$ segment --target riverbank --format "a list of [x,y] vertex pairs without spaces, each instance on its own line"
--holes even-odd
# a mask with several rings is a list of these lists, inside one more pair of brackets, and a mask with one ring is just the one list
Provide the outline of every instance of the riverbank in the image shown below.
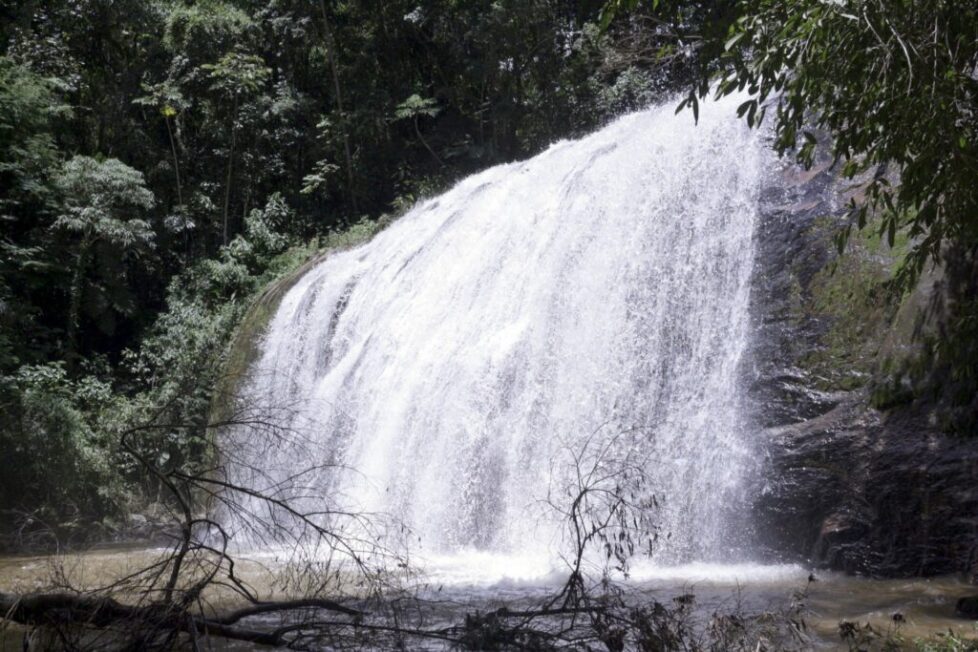
[[[878,580],[821,572],[810,582],[810,570],[797,565],[703,564],[668,567],[638,564],[629,580],[620,584],[627,602],[637,604],[656,602],[666,605],[690,602],[688,621],[704,624],[719,615],[743,618],[794,618],[802,621],[812,649],[839,650],[851,649],[840,637],[840,623],[851,623],[865,632],[872,630],[901,642],[899,649],[914,650],[917,642],[949,632],[978,642],[978,624],[955,616],[954,607],[959,599],[974,592],[974,588],[956,576],[906,580]],[[415,576],[409,591],[398,595],[403,611],[424,611],[427,626],[435,627],[465,620],[467,616],[502,609],[530,609],[558,591],[566,576],[526,560],[491,555],[480,561],[466,554],[428,561],[428,570]],[[69,555],[0,557],[0,588],[4,592],[33,593],[71,586],[81,589],[104,586],[152,564],[162,551],[117,545]],[[238,563],[241,578],[253,586],[262,599],[282,599],[279,580],[288,570],[282,559],[273,554],[242,556]],[[20,650],[23,628],[10,626],[0,636],[0,651]],[[241,606],[215,587],[204,598],[210,610]],[[268,649],[239,644],[214,649]],[[403,602],[410,593],[413,607]]]

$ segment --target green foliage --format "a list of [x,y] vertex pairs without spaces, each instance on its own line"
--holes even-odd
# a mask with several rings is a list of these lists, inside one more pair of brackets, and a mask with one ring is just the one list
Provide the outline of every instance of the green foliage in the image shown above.
[[[111,333],[115,328],[114,313],[130,314],[135,308],[132,289],[126,281],[129,258],[137,259],[154,246],[154,230],[140,216],[154,205],[154,195],[145,187],[142,174],[115,159],[100,161],[84,156],[75,156],[64,164],[54,179],[54,185],[63,198],[62,212],[52,225],[53,230],[65,233],[70,239],[69,251],[73,260],[67,331],[71,354],[78,352],[77,334],[83,310],[94,319],[102,331]],[[94,278],[91,269],[94,262],[96,268]]]
[[838,261],[837,265],[821,269],[811,285],[812,300],[805,310],[826,320],[830,325],[821,339],[821,346],[808,354],[803,362],[818,378],[817,384],[824,390],[851,390],[865,385],[875,372],[881,340],[893,316],[894,307],[889,300],[886,284],[889,274],[889,266],[871,258],[864,250],[856,251],[854,247],[850,254]]
[[978,652],[978,638],[961,634],[952,630],[929,637],[910,640],[901,631],[901,621],[896,621],[885,628],[866,623],[844,621],[839,624],[839,635],[849,652]]
[[630,66],[623,71],[612,84],[601,88],[598,96],[599,104],[606,112],[614,114],[636,109],[654,103],[662,89],[658,86],[655,73],[638,67]]
[[362,220],[345,229],[330,232],[322,240],[323,248],[331,250],[341,250],[357,246],[368,241],[388,224],[392,218],[388,216],[384,216],[377,221],[367,220]]
[[210,89],[235,101],[244,96],[258,92],[264,86],[268,79],[271,71],[264,65],[264,61],[260,56],[231,52],[226,54],[216,64],[206,64],[200,67],[210,81]]
[[209,446],[209,419],[215,392],[223,388],[222,378],[236,329],[258,292],[276,278],[298,267],[311,254],[309,249],[294,245],[281,231],[295,216],[282,197],[276,195],[271,197],[264,208],[252,210],[246,221],[246,231],[221,250],[218,257],[202,261],[176,278],[169,288],[166,310],[148,331],[139,350],[126,352],[126,365],[131,379],[141,390],[138,398],[153,410],[153,419],[171,425],[166,428],[142,433],[134,443],[145,454],[188,467],[208,461],[203,453]]
[[27,202],[43,203],[49,191],[45,178],[47,171],[58,161],[52,131],[54,120],[68,115],[68,109],[60,104],[56,96],[53,82],[39,77],[23,67],[15,64],[6,57],[0,57],[0,220],[8,221],[16,218],[6,213]]
[[162,37],[162,43],[166,49],[175,54],[196,54],[205,52],[212,48],[227,49],[233,46],[246,31],[254,26],[254,22],[246,12],[231,3],[220,0],[202,0],[194,3],[173,2],[164,4],[169,5],[165,21],[165,30]]
[[[775,146],[781,152],[795,151],[798,161],[811,166],[817,141],[807,129],[814,125],[832,135],[831,149],[843,175],[852,178],[866,171],[876,171],[862,190],[863,201],[852,201],[853,225],[861,230],[877,215],[877,232],[892,245],[904,229],[911,244],[896,279],[901,289],[911,289],[929,261],[955,267],[955,256],[970,260],[978,243],[978,149],[978,111],[978,83],[973,74],[978,57],[978,8],[945,1],[922,4],[881,0],[820,3],[745,0],[739,4],[741,17],[730,25],[718,94],[746,88],[754,97],[740,108],[750,124],[758,124],[769,110],[774,114]],[[950,304],[941,317],[946,328],[934,344],[927,381],[949,419],[946,428],[970,432],[978,409],[974,400],[978,351],[974,348],[971,310],[976,298],[973,282],[950,279]],[[841,251],[850,234],[847,228],[837,240]],[[964,427],[950,425],[963,419]]]
[[175,118],[180,112],[189,106],[187,99],[183,96],[179,87],[170,80],[166,80],[157,84],[142,84],[142,90],[148,94],[133,100],[134,104],[156,108],[165,119]]
[[116,247],[137,251],[152,246],[154,235],[149,223],[139,217],[145,211],[153,207],[154,199],[152,192],[145,188],[143,174],[115,159],[101,161],[85,156],[75,156],[64,164],[55,179],[55,186],[64,198],[64,211],[56,220],[53,227],[72,234],[89,243],[102,241]]
[[741,4],[742,18],[732,25],[726,46],[728,66],[719,87],[721,94],[746,87],[754,97],[746,110],[748,122],[762,120],[767,109],[762,103],[769,97],[774,98],[776,145],[780,152],[795,150],[800,161],[810,166],[817,141],[806,129],[810,124],[827,130],[832,136],[832,152],[847,177],[881,166],[891,166],[900,180],[895,186],[886,175],[877,174],[865,187],[865,202],[853,205],[857,226],[862,229],[873,214],[880,214],[879,231],[892,243],[898,230],[906,223],[913,243],[901,276],[909,283],[916,279],[928,261],[941,259],[945,242],[978,242],[978,195],[973,181],[978,173],[978,114],[973,110],[978,98],[978,82],[972,74],[978,57],[978,9],[943,0],[922,4],[888,0],[830,3],[792,3],[747,0]]
[[[844,175],[851,178],[866,170],[880,170],[864,187],[863,202],[852,201],[856,227],[862,228],[878,213],[878,231],[892,243],[904,224],[912,244],[900,278],[910,285],[929,261],[941,261],[945,243],[978,242],[978,193],[973,182],[978,172],[978,116],[978,81],[973,74],[978,57],[978,9],[947,0],[922,4],[890,0],[844,0],[837,2],[741,0],[703,4],[713,8],[701,22],[699,77],[680,107],[690,106],[696,115],[699,101],[715,89],[717,96],[745,90],[752,96],[737,111],[751,126],[759,125],[770,112],[774,116],[775,146],[782,154],[793,150],[801,163],[811,166],[818,143],[811,128],[825,129],[832,137],[830,148]],[[620,12],[637,7],[638,0],[612,0],[604,9],[606,22]],[[690,3],[659,1],[664,12],[680,11]],[[900,182],[881,172],[889,166]]]
[[68,112],[58,99],[54,81],[44,79],[5,57],[0,57],[0,373],[14,369],[18,364],[42,358],[45,352],[38,341],[33,352],[24,346],[24,333],[34,333],[42,341],[46,333],[38,322],[39,310],[29,296],[54,265],[43,245],[55,205],[55,194],[50,182],[50,174],[59,161],[53,130],[57,120],[68,116]]
[[918,652],[978,652],[978,639],[974,636],[966,637],[952,631],[926,639],[918,639],[914,641],[915,650]]
[[403,102],[397,105],[395,112],[395,116],[398,120],[405,119],[412,119],[421,116],[435,117],[441,111],[437,106],[437,102],[432,98],[422,98],[417,94],[413,94]]
[[119,458],[112,437],[114,432],[111,425],[121,400],[113,392],[109,384],[93,376],[71,381],[62,363],[22,366],[14,375],[0,376],[0,447],[4,452],[4,482],[0,484],[0,504],[8,510],[0,515],[0,521],[10,533],[14,525],[25,525],[24,518],[60,532],[68,525],[76,526],[118,508],[125,497],[117,465]]
[[[78,519],[89,521],[131,508],[141,493],[144,501],[157,494],[159,489],[120,448],[121,433],[150,421],[166,423],[166,427],[138,430],[131,443],[139,453],[162,464],[182,464],[186,469],[205,462],[209,443],[208,416],[235,329],[256,293],[273,279],[298,266],[310,253],[307,248],[295,247],[281,231],[295,216],[281,196],[272,196],[264,207],[248,214],[246,231],[221,251],[217,258],[204,260],[174,279],[168,292],[167,307],[144,336],[140,349],[125,351],[118,373],[121,387],[114,387],[103,379],[109,369],[83,369],[81,373],[69,374],[63,362],[21,367],[13,374],[0,377],[0,445],[6,453],[3,462],[5,481],[0,488],[0,505],[32,514],[34,525],[45,523],[60,532],[65,524]],[[6,525],[14,520],[8,511]]]

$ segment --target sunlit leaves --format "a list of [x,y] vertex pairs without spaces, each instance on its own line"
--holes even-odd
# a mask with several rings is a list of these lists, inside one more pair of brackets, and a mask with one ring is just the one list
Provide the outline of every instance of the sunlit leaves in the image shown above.
[[164,118],[174,117],[189,106],[189,102],[178,85],[171,80],[167,80],[157,84],[142,84],[142,90],[145,94],[132,101],[134,104],[156,108]]
[[115,330],[115,313],[130,314],[134,307],[133,294],[126,280],[127,259],[137,257],[154,246],[155,234],[149,223],[142,218],[142,214],[154,205],[154,196],[145,186],[142,174],[115,159],[100,161],[84,156],[75,156],[64,164],[55,178],[55,185],[62,195],[63,209],[51,228],[71,237],[73,256],[67,331],[72,355],[78,352],[77,334],[81,326],[81,316],[83,311],[93,318],[102,331],[109,333]]
[[115,159],[100,161],[84,156],[76,156],[65,163],[55,180],[56,185],[64,197],[65,209],[55,222],[54,228],[80,234],[87,238],[98,239],[126,248],[138,245],[146,246],[152,243],[154,235],[148,223],[141,218],[143,212],[154,205],[154,195],[145,188],[143,174]]
[[196,52],[209,48],[227,48],[247,30],[254,26],[254,21],[247,13],[233,4],[222,0],[202,0],[192,3],[170,3],[162,42],[167,49],[174,53]]
[[211,83],[210,89],[231,97],[238,97],[254,93],[261,89],[270,77],[271,71],[265,64],[263,59],[256,55],[233,52],[228,52],[217,63],[203,65],[202,69],[207,75]]
[[403,119],[414,118],[420,116],[435,117],[440,111],[434,98],[422,98],[417,94],[413,94],[397,106],[395,112],[396,119]]
[[49,190],[45,178],[47,171],[58,159],[52,131],[57,119],[67,117],[71,112],[57,97],[57,85],[55,81],[41,78],[21,66],[15,64],[5,57],[0,57],[0,217],[25,202],[44,201]]

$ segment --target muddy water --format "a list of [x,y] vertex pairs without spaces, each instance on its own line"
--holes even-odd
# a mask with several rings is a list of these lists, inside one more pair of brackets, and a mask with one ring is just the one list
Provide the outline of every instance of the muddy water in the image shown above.
[[978,638],[977,624],[954,616],[954,607],[959,598],[976,592],[976,588],[955,577],[895,580],[872,580],[834,575],[824,575],[819,583],[811,590],[808,605],[812,612],[809,622],[830,639],[836,635],[839,621],[844,620],[862,623],[871,623],[879,629],[893,627],[893,614],[901,614],[907,622],[899,630],[908,639],[933,635],[950,630]]
[[[794,595],[804,591],[805,621],[816,637],[814,644],[821,649],[841,649],[838,634],[839,621],[870,623],[881,631],[895,628],[893,615],[901,614],[903,621],[898,630],[906,641],[952,630],[961,635],[978,638],[978,623],[954,617],[954,605],[961,596],[978,593],[978,588],[956,577],[891,580],[876,580],[815,571],[816,582],[808,582],[810,571],[797,565],[766,566],[749,564],[725,565],[694,564],[669,568],[636,566],[628,584],[640,594],[665,602],[681,594],[695,594],[697,607],[705,614],[737,610],[748,613],[782,609]],[[528,604],[551,593],[564,579],[559,571],[540,575],[526,560],[461,557],[429,563],[427,582],[441,597],[456,605],[458,613],[441,614],[447,620],[460,620],[465,612],[498,608],[503,604]],[[46,590],[69,583],[77,587],[93,587],[109,583],[155,562],[161,551],[130,548],[114,548],[60,556],[22,556],[0,557],[0,591],[23,593]],[[267,599],[277,596],[276,583],[282,565],[273,554],[240,561],[238,572]],[[22,629],[8,626],[0,635],[0,652],[22,649]],[[210,600],[218,608],[228,604],[228,597],[215,593]],[[212,649],[241,650],[249,647],[219,645]]]

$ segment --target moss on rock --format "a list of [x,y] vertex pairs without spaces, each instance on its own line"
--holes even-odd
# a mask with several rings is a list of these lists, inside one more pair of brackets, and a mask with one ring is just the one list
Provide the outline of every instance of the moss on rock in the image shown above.
[[[887,384],[880,378],[889,378],[892,370],[914,355],[913,329],[907,325],[916,318],[918,300],[913,294],[901,297],[892,290],[891,279],[905,257],[908,245],[905,234],[899,233],[891,247],[871,225],[851,238],[846,253],[835,258],[816,273],[803,293],[806,299],[803,309],[806,317],[823,324],[816,347],[803,356],[800,365],[814,376],[816,388],[823,391],[848,391],[868,386],[875,388]],[[820,220],[815,227],[827,241],[833,224]]]

